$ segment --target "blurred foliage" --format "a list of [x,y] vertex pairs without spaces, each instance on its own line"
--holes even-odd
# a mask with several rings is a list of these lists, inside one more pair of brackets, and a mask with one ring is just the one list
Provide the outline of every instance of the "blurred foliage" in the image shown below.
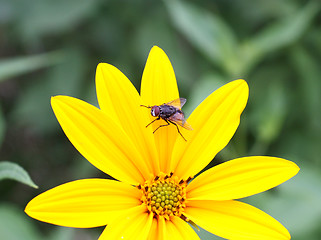
[[28,174],[23,168],[18,165],[14,163],[5,161],[1,161],[0,164],[0,180],[6,179],[10,179],[15,180],[35,188],[38,188],[38,186],[31,180],[29,175]]
[[[233,158],[249,155],[269,155],[282,157],[296,162],[301,168],[299,175],[276,189],[245,199],[275,217],[288,228],[294,239],[320,240],[321,196],[321,67],[321,57],[320,0],[270,0],[244,1],[220,0],[187,1],[177,0],[152,1],[74,0],[65,1],[33,0],[0,0],[0,162],[9,161],[21,165],[39,186],[38,191],[15,181],[0,181],[0,234],[8,240],[21,239],[97,239],[99,231],[76,230],[57,227],[42,223],[30,218],[23,213],[24,206],[31,198],[47,189],[75,179],[106,176],[90,165],[70,144],[60,128],[50,107],[50,96],[62,94],[81,98],[97,106],[94,83],[95,69],[99,62],[107,62],[116,66],[126,74],[138,89],[141,76],[148,53],[153,45],[158,45],[168,54],[173,64],[182,96],[188,99],[185,109],[187,115],[209,94],[223,84],[238,78],[246,79],[250,87],[250,96],[247,108],[241,118],[241,125],[228,146],[216,157],[211,166]],[[198,233],[204,239],[221,239],[202,230]]]

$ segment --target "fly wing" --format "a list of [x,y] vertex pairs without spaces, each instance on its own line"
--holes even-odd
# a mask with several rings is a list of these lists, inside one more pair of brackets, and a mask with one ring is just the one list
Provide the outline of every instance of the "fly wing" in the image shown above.
[[171,121],[175,123],[188,130],[193,130],[192,126],[186,121],[182,112],[176,112],[176,113],[168,118]]
[[179,125],[188,130],[193,130],[192,126],[185,120],[180,123],[178,123]]
[[168,105],[173,106],[179,109],[181,109],[186,102],[186,99],[184,98],[179,98],[177,99],[176,99],[167,103],[164,104]]

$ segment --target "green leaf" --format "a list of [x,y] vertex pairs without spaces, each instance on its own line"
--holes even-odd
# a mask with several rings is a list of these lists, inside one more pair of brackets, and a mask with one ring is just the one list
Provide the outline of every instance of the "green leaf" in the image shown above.
[[265,28],[255,36],[243,45],[242,56],[248,56],[244,59],[247,59],[248,63],[247,65],[253,65],[260,60],[267,54],[271,52],[287,46],[293,43],[299,39],[304,34],[307,29],[311,24],[312,20],[316,17],[320,9],[320,2],[314,1],[310,1],[306,6],[296,12],[295,12],[285,19],[283,19]]
[[[83,81],[86,77],[88,66],[87,55],[83,53],[81,49],[70,47],[63,52],[65,54],[60,64],[54,66],[35,77],[32,84],[28,84],[20,94],[17,99],[14,107],[10,114],[10,118],[15,125],[16,123],[19,127],[27,125],[31,130],[43,135],[51,131],[56,131],[58,125],[50,106],[50,97],[58,94],[76,96],[80,96],[81,92],[80,91],[84,88]],[[94,75],[94,68],[91,70]],[[94,86],[94,84],[90,84],[90,86]],[[25,121],[21,121],[22,118]]]
[[50,236],[49,239],[50,240],[67,240],[74,239],[74,235],[75,229],[64,227],[56,227],[54,231],[52,231]]
[[8,79],[9,78],[15,77],[24,74],[52,65],[56,64],[62,60],[63,54],[60,52],[50,52],[52,53],[37,54],[39,55],[29,56],[25,56],[12,58],[10,59],[0,60],[0,82]]
[[188,117],[196,107],[208,96],[217,89],[226,83],[227,81],[224,77],[215,72],[211,72],[206,74],[205,74],[199,78],[192,88],[193,90],[190,94],[189,98],[186,104],[186,106],[184,106],[184,112]]
[[19,20],[20,20],[18,24],[17,29],[23,38],[27,41],[33,40],[47,34],[53,36],[62,32],[74,31],[81,22],[86,19],[94,13],[96,7],[100,2],[96,0],[67,0],[69,1],[61,0],[50,1],[36,0],[30,0],[27,4],[19,3],[22,1],[17,1],[19,5],[13,7],[19,7],[23,5],[25,9],[20,9]]
[[5,133],[6,128],[6,124],[3,114],[1,107],[0,105],[0,148],[3,141]]
[[173,22],[176,27],[196,48],[213,63],[222,67],[230,74],[238,74],[240,63],[237,52],[237,48],[238,44],[233,32],[227,24],[218,16],[213,14],[205,9],[202,9],[189,3],[177,0],[165,0],[165,2]]
[[50,233],[49,237],[46,238],[46,240],[63,240],[82,239],[98,239],[100,235],[103,230],[103,227],[102,227],[97,231],[93,231],[93,229],[77,229],[65,227],[56,226]]
[[4,240],[38,240],[45,239],[43,236],[42,238],[40,234],[36,229],[33,224],[31,224],[33,220],[23,213],[23,210],[16,207],[12,205],[2,203],[0,206],[0,238]]
[[249,110],[241,122],[246,122],[246,125],[255,138],[254,144],[250,142],[249,147],[251,147],[249,154],[252,155],[263,155],[268,153],[269,146],[279,140],[284,130],[285,122],[288,118],[292,106],[291,101],[292,92],[285,80],[291,78],[290,72],[278,62],[267,64],[261,66],[252,74],[249,82],[250,92],[250,96],[247,109]]
[[15,180],[30,186],[34,188],[38,188],[38,187],[31,179],[28,173],[21,167],[18,164],[10,162],[5,161],[1,161],[3,162],[0,162],[0,180],[6,179],[10,179]]
[[299,45],[292,48],[290,54],[290,58],[299,77],[297,78],[300,90],[298,97],[299,97],[304,107],[303,112],[302,112],[307,123],[307,128],[313,133],[319,137],[321,133],[320,118],[321,120],[321,96],[320,92],[321,88],[321,83],[320,79],[321,73],[320,66],[317,58],[303,47]]
[[278,136],[280,132],[287,112],[286,95],[285,87],[279,82],[275,81],[268,84],[266,90],[265,100],[261,102],[261,106],[256,108],[257,112],[257,137],[262,141],[266,143],[270,143]]

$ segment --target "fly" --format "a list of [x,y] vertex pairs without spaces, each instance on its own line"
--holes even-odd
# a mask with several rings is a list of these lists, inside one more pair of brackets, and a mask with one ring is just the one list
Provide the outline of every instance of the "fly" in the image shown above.
[[163,119],[167,124],[160,125],[152,132],[155,133],[159,128],[163,127],[168,126],[171,124],[175,125],[179,134],[180,134],[185,141],[187,141],[186,140],[180,131],[178,125],[184,128],[189,130],[193,130],[193,129],[190,124],[187,123],[184,117],[184,113],[181,109],[186,102],[186,98],[179,98],[170,102],[159,105],[149,106],[141,105],[141,106],[152,109],[151,110],[151,115],[156,118],[145,127],[147,127],[157,120]]

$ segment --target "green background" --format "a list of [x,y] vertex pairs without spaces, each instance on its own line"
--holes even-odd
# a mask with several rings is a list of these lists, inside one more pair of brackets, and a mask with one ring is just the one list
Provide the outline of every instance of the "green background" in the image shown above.
[[[46,190],[63,183],[77,179],[106,176],[87,162],[73,147],[63,133],[50,107],[50,97],[59,94],[73,96],[97,105],[94,82],[95,68],[100,61],[110,63],[124,72],[138,89],[143,69],[149,52],[153,45],[158,45],[168,54],[176,74],[181,96],[189,99],[184,109],[187,115],[208,95],[218,87],[235,79],[245,78],[250,88],[250,97],[246,109],[242,115],[240,127],[230,143],[212,162],[211,166],[233,158],[251,155],[268,155],[286,158],[298,164],[301,170],[297,176],[275,189],[243,200],[265,211],[281,222],[290,232],[294,240],[321,240],[321,49],[321,2],[316,0],[241,0],[205,0],[201,1],[157,0],[142,1],[124,0],[55,0],[0,0],[0,163],[7,161],[20,164],[40,188],[36,189],[13,180],[0,180],[0,240],[36,240],[41,239],[58,240],[84,240],[97,239],[102,229],[73,229],[58,227],[37,221],[24,214],[24,207],[33,197]],[[221,239],[202,230],[199,234],[204,239]],[[22,182],[32,184],[26,175]]]

